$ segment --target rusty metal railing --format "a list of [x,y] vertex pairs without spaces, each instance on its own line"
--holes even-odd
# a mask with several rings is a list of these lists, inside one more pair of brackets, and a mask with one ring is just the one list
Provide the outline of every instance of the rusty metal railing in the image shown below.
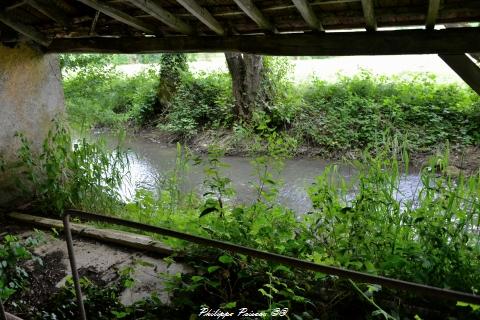
[[336,267],[318,264],[311,262],[273,253],[258,250],[251,248],[189,234],[164,228],[108,216],[91,213],[75,210],[68,210],[64,217],[64,222],[68,251],[81,319],[86,320],[85,312],[75,259],[70,226],[69,221],[71,216],[77,217],[87,221],[96,222],[100,222],[132,228],[143,231],[184,240],[197,244],[212,247],[246,255],[257,258],[311,271],[333,275],[357,281],[376,284],[395,289],[404,290],[426,295],[475,304],[480,304],[480,295],[477,295],[446,289],[375,275]]

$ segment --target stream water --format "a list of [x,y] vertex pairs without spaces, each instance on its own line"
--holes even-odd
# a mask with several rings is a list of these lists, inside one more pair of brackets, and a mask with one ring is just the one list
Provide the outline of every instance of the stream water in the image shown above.
[[[128,136],[124,145],[130,150],[129,155],[131,176],[129,181],[125,181],[122,193],[126,199],[133,197],[134,191],[137,186],[156,191],[159,187],[159,182],[174,169],[177,152],[175,147],[159,144],[138,136]],[[311,210],[311,203],[307,194],[307,189],[331,162],[321,159],[303,159],[286,160],[282,172],[277,176],[283,183],[278,198],[278,202],[300,214]],[[223,174],[232,180],[232,186],[236,191],[235,198],[231,200],[238,203],[251,203],[257,196],[251,184],[258,180],[253,171],[253,167],[249,158],[233,156],[229,156],[222,159],[229,166],[221,170]],[[204,192],[203,182],[205,178],[202,166],[190,165],[181,188],[186,191],[194,191],[200,194]],[[415,169],[411,173],[402,177],[397,198],[401,200],[413,199],[421,182],[418,173]],[[350,165],[338,163],[338,172],[348,180],[356,174],[355,169]],[[114,140],[111,136],[104,134],[99,134],[108,141]]]

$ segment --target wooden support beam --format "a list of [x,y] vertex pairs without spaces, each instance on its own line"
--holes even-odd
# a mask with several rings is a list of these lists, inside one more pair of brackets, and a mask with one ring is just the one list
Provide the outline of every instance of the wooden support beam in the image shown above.
[[267,30],[273,33],[277,33],[278,32],[276,28],[263,14],[253,2],[252,0],[233,0],[240,8],[246,14],[255,22],[256,22],[259,27],[265,30]]
[[144,11],[157,19],[167,25],[171,28],[181,33],[192,35],[195,33],[193,28],[182,20],[178,18],[166,10],[159,6],[156,2],[149,0],[127,0],[131,3]]
[[426,20],[426,29],[431,30],[433,30],[435,26],[436,20],[439,12],[440,4],[440,0],[429,0],[429,4],[428,9]]
[[180,4],[188,11],[218,35],[224,35],[225,31],[221,25],[211,14],[208,10],[202,7],[194,0],[176,0]]
[[99,11],[112,18],[128,25],[134,28],[142,31],[149,34],[153,34],[157,33],[154,27],[150,26],[141,20],[137,18],[131,16],[123,12],[104,3],[97,0],[76,0],[82,3]]
[[1,22],[9,27],[31,39],[37,43],[47,48],[51,42],[45,35],[33,27],[14,20],[10,18],[7,14],[0,12],[0,22]]
[[64,12],[62,12],[51,0],[48,4],[43,0],[26,0],[26,3],[54,21],[64,26],[67,26],[71,24],[70,20],[66,16]]
[[324,31],[324,29],[321,23],[314,12],[308,0],[292,0],[292,1],[297,9],[299,11],[303,18],[307,23],[313,30]]
[[369,31],[376,31],[377,27],[377,26],[374,9],[373,0],[361,0],[364,17],[366,25],[366,30]]
[[454,71],[476,92],[480,95],[480,67],[470,58],[465,54],[439,54],[439,57]]
[[[77,223],[70,223],[71,232],[80,236],[97,240],[101,242],[114,244],[143,251],[166,255],[170,255],[174,253],[173,249],[158,241],[151,238],[151,237],[123,231],[104,229],[100,229],[93,226]],[[52,229],[63,230],[64,226],[61,220],[46,218],[17,212],[8,213],[8,218],[12,219],[23,224],[27,224],[50,230]]]
[[367,32],[347,32],[308,34],[292,34],[233,36],[224,37],[214,36],[190,37],[140,38],[73,38],[55,39],[50,46],[47,51],[56,52],[143,53],[174,52],[222,52],[229,51],[255,54],[303,56],[321,55],[328,56],[373,55],[424,54],[462,54],[466,52],[480,52],[480,28],[471,27],[429,31],[423,30],[410,30]]

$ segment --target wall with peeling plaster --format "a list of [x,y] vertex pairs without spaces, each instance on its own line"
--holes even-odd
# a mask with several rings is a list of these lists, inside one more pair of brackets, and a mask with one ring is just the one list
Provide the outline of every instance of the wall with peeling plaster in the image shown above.
[[24,45],[14,48],[10,48],[0,45],[0,161],[7,163],[5,172],[0,172],[0,206],[5,206],[18,201],[21,197],[16,185],[16,178],[19,170],[14,169],[16,159],[16,153],[19,147],[19,139],[15,137],[15,133],[21,132],[33,142],[35,148],[39,148],[51,125],[54,118],[63,115],[65,108],[59,61],[57,55],[45,55],[34,49]]

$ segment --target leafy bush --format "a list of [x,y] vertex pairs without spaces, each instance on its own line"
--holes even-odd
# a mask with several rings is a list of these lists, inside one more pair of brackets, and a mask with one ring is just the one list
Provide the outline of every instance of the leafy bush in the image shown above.
[[342,151],[354,149],[362,149],[382,141],[383,132],[401,136],[409,141],[409,149],[416,151],[428,150],[439,143],[451,142],[466,145],[479,143],[478,120],[480,100],[474,92],[452,84],[436,84],[434,77],[427,75],[414,75],[409,78],[397,78],[375,77],[367,72],[351,78],[342,78],[335,84],[317,80],[305,88],[305,105],[297,114],[293,127],[294,134],[304,139],[307,143],[320,146],[330,151]]
[[45,214],[61,215],[65,209],[72,208],[111,212],[120,201],[119,189],[124,177],[124,170],[128,164],[126,156],[119,147],[109,152],[101,142],[90,143],[84,138],[79,141],[73,141],[69,132],[56,121],[53,129],[49,131],[39,154],[32,150],[31,142],[20,133],[18,134],[22,144],[19,150],[19,160],[24,169],[25,179],[21,179],[24,190],[34,197],[41,211]]
[[232,109],[232,97],[230,80],[228,75],[223,73],[212,73],[195,76],[184,73],[181,84],[174,97],[163,124],[159,127],[188,139],[199,130],[206,127],[211,128],[218,128],[222,126],[230,126],[233,118]]

